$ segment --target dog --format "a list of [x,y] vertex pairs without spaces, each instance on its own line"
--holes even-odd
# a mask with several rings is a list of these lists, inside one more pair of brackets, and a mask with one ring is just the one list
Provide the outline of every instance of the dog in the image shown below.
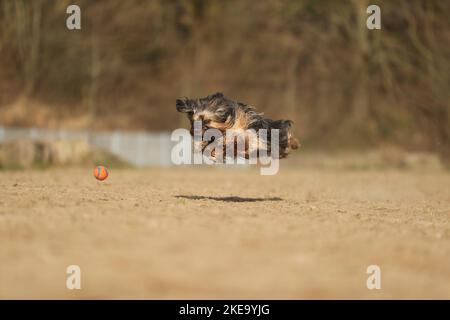
[[[227,131],[232,130],[241,134],[255,131],[260,139],[259,129],[267,129],[267,136],[262,144],[259,142],[255,144],[249,142],[248,136],[245,137],[245,146],[244,155],[239,155],[248,159],[249,155],[256,151],[260,155],[263,148],[270,154],[271,148],[272,129],[279,129],[279,158],[285,158],[289,154],[290,150],[299,148],[299,144],[297,139],[293,137],[291,130],[292,124],[292,120],[275,120],[264,118],[262,113],[257,112],[252,106],[226,98],[223,93],[219,92],[202,98],[192,99],[184,97],[176,100],[176,108],[178,112],[186,113],[191,124],[190,134],[194,136],[194,122],[201,121],[202,136],[205,131],[209,129],[216,129],[220,131],[225,138]],[[207,141],[202,141],[202,151],[215,140],[214,139]],[[225,153],[227,142],[224,137],[223,145]],[[234,143],[236,148],[236,141],[230,142],[227,143]]]

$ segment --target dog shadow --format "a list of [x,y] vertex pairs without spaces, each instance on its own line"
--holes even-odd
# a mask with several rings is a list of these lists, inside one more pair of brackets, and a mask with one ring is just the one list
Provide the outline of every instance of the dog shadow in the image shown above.
[[211,196],[207,196],[187,195],[177,195],[176,198],[180,198],[192,200],[210,200],[226,202],[252,202],[273,201],[282,201],[283,199],[278,197],[262,198],[239,197],[237,196],[225,196],[221,197]]

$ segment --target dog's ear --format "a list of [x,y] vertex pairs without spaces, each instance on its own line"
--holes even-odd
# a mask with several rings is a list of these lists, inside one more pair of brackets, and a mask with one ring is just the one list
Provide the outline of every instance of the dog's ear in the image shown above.
[[272,120],[268,119],[266,120],[270,128],[272,129],[289,130],[291,127],[293,123],[293,121],[289,120]]
[[295,123],[291,120],[283,120],[283,126],[288,129],[292,127],[292,124]]
[[187,113],[193,113],[194,111],[194,101],[190,99],[183,97],[184,98],[177,99],[176,102],[176,108],[178,112]]
[[216,92],[218,93],[215,93],[211,95],[210,96],[211,99],[215,99],[224,98],[224,94],[220,92]]

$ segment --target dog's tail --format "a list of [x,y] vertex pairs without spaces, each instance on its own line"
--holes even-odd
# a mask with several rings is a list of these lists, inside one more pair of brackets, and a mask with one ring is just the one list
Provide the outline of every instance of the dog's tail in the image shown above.
[[299,140],[295,138],[292,133],[292,127],[293,121],[291,120],[281,120],[282,125],[282,129],[285,129],[287,132],[288,148],[292,149],[294,150],[299,148],[300,146]]
[[293,121],[289,120],[276,120],[270,122],[270,127],[275,129],[279,129],[280,133],[279,138],[280,158],[284,158],[288,155],[290,150],[294,149],[298,149],[300,145],[297,139],[293,137],[292,131],[292,127]]

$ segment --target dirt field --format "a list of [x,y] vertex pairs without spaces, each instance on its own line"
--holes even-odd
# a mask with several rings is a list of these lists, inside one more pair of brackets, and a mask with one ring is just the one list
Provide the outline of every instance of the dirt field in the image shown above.
[[[102,183],[93,179],[91,169],[57,169],[38,171],[0,171],[0,298],[283,298],[291,299],[314,298],[450,298],[450,173],[441,171],[359,170],[331,170],[283,168],[276,176],[260,176],[256,168],[190,168],[137,170],[133,169],[113,170],[109,179]],[[73,264],[81,267],[81,290],[66,290],[66,267]],[[367,290],[366,285],[366,268],[373,264],[381,266],[381,290]]]

